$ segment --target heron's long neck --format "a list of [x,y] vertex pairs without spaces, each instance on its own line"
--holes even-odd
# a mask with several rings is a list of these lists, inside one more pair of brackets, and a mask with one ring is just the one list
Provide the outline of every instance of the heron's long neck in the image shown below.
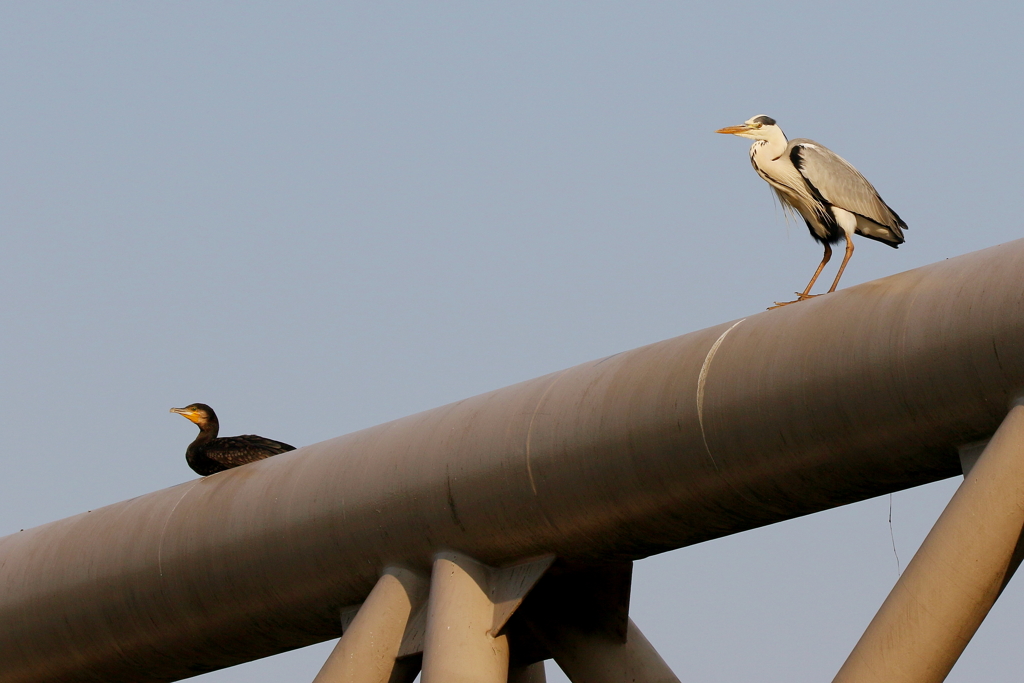
[[767,158],[773,160],[777,158],[783,154],[788,144],[788,140],[781,130],[775,127],[767,139],[755,141],[751,148],[750,152],[752,159],[756,156],[761,157],[762,155]]

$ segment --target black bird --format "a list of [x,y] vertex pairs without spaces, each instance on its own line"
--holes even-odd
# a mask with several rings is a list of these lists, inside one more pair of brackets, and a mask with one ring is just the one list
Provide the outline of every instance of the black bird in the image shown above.
[[194,403],[184,408],[172,408],[170,412],[182,415],[198,426],[200,430],[198,437],[188,447],[186,453],[187,464],[202,477],[295,449],[292,445],[254,435],[244,435],[218,438],[219,422],[214,410],[208,404]]

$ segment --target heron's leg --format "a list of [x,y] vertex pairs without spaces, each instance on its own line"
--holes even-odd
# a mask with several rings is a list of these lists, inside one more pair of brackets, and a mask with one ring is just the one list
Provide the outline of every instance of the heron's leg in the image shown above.
[[829,261],[832,255],[831,245],[825,242],[823,259],[822,260],[810,281],[805,289],[802,293],[798,293],[799,300],[803,300],[812,296],[809,293],[824,268]]
[[798,297],[796,300],[787,302],[775,302],[774,306],[767,308],[769,310],[805,300],[820,295],[814,295],[808,294],[825,266],[829,261],[832,255],[832,250],[828,242],[825,245],[823,258],[813,276],[805,289],[802,293],[796,293]]
[[852,256],[854,249],[854,245],[852,239],[852,234],[848,232],[846,235],[846,249],[844,258],[833,283],[829,290],[829,294],[835,291],[846,266]]

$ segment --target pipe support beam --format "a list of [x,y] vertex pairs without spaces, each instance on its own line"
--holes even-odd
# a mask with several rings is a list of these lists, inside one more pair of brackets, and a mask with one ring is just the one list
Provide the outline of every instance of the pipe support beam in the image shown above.
[[623,642],[600,633],[569,626],[537,629],[544,634],[543,642],[552,654],[555,661],[573,683],[620,683],[627,681],[634,683],[679,683],[679,679],[630,618],[628,622],[626,637]]
[[411,571],[390,566],[384,572],[312,683],[397,683],[415,678],[418,668],[410,673],[410,667],[403,664],[396,664],[400,648],[412,615],[426,602],[428,582]]
[[507,635],[492,635],[491,630],[494,621],[495,605],[491,598],[490,569],[463,555],[446,552],[438,554],[433,567],[427,617],[427,625],[423,656],[422,683],[507,683],[510,657]]
[[945,679],[1021,561],[1021,534],[1024,527],[1024,406],[1017,404],[1012,408],[948,504],[835,678],[833,683],[939,683]]

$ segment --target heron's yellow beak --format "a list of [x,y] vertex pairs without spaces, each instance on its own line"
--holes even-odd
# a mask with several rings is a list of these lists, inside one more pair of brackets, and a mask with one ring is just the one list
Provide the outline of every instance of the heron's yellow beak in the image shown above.
[[745,124],[741,124],[743,125],[725,127],[716,131],[716,133],[725,134],[740,134],[749,131],[750,127]]
[[185,408],[171,408],[169,412],[179,414],[185,417],[191,421],[195,422],[198,415],[196,411]]

